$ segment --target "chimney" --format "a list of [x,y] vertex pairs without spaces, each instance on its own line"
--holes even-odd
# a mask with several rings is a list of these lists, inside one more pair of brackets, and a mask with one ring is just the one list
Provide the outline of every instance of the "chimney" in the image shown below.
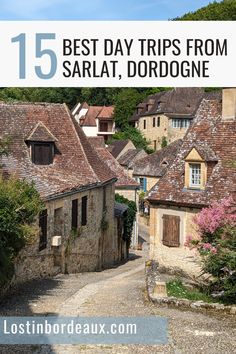
[[224,90],[223,88],[222,99],[222,120],[225,121],[229,121],[236,120],[236,88],[225,88]]

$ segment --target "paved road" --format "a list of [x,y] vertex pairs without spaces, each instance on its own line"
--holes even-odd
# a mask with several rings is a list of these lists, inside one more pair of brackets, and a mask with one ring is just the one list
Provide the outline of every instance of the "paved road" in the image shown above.
[[47,354],[51,353],[60,354],[74,354],[78,353],[87,354],[100,354],[114,353],[118,354],[144,353],[203,354],[229,354],[236,353],[236,344],[235,319],[231,317],[212,317],[197,313],[157,307],[147,301],[145,292],[144,273],[144,258],[142,252],[137,251],[135,256],[128,262],[118,267],[101,272],[87,273],[72,275],[60,275],[50,280],[43,280],[29,283],[23,287],[0,306],[0,315],[33,315],[46,314],[92,316],[145,316],[152,315],[164,316],[169,319],[169,344],[161,346],[116,346],[48,346],[0,347],[0,352],[5,354],[26,353]]

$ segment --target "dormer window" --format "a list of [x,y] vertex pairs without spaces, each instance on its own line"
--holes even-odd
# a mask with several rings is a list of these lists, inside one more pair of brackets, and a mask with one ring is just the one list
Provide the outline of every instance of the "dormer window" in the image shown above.
[[35,142],[31,142],[31,154],[32,162],[37,165],[49,165],[53,163],[54,149],[54,143]]
[[190,176],[189,186],[193,188],[200,188],[201,186],[201,163],[190,163],[189,166],[190,171],[189,178]]
[[55,137],[49,130],[42,122],[38,122],[34,128],[32,130],[26,140],[27,145],[30,149],[30,155],[32,163],[36,165],[49,165],[53,163],[54,156],[55,152],[55,142],[56,144],[57,140]]

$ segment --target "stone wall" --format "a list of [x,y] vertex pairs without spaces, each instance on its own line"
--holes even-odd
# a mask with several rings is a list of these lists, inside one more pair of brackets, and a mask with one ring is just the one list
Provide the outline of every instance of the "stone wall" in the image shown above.
[[[150,212],[150,259],[157,260],[161,266],[179,268],[191,275],[200,274],[201,270],[200,263],[200,258],[196,252],[196,251],[187,249],[184,245],[187,235],[196,235],[197,232],[193,223],[193,217],[200,210],[187,208],[180,208],[161,206],[157,206],[151,205]],[[174,215],[180,217],[180,247],[168,247],[162,244],[163,223],[162,218],[163,214]]]
[[[39,231],[30,245],[27,245],[19,254],[15,262],[15,275],[12,284],[14,284],[41,277],[49,277],[60,272],[74,273],[78,272],[99,270],[101,268],[110,266],[119,259],[116,240],[116,235],[114,235],[114,183],[103,187],[96,188],[78,193],[45,203],[48,214],[47,222],[47,247],[39,252]],[[71,208],[73,199],[78,199],[78,229],[76,233],[71,231]],[[81,227],[81,205],[83,196],[87,196],[87,224]],[[51,245],[53,236],[62,236],[62,244],[57,247]],[[102,227],[102,220],[106,220],[106,227],[104,231]],[[103,209],[104,200],[105,204]]]
[[[156,150],[162,149],[161,148],[162,137],[166,137],[167,141],[168,145],[169,144],[174,141],[184,137],[185,133],[186,135],[187,128],[173,128],[172,125],[172,120],[163,114],[160,115],[156,114],[158,115],[154,115],[142,117],[139,120],[136,124],[136,126],[142,133],[147,139],[151,141],[150,147],[154,149],[155,149],[155,143],[156,145]],[[153,118],[156,117],[156,121],[157,121],[157,117],[160,117],[160,125],[158,128],[157,126],[153,127]],[[146,129],[144,129],[144,119],[146,122]],[[156,141],[156,143],[153,142]]]

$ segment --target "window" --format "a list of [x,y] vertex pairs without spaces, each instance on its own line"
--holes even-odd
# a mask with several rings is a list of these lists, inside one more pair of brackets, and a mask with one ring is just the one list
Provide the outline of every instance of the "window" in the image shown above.
[[103,211],[107,210],[106,209],[106,187],[103,187]]
[[78,199],[74,199],[73,201],[72,199],[72,207],[71,224],[71,228],[73,229],[77,229],[78,227]]
[[32,143],[31,146],[32,158],[32,162],[37,165],[49,165],[53,163],[54,145],[53,143],[45,143],[39,142],[37,143]]
[[100,132],[108,132],[108,123],[106,122],[100,122]]
[[160,117],[157,117],[157,127],[160,127]]
[[188,128],[190,125],[190,120],[188,119],[172,119],[172,127],[175,128]]
[[155,139],[153,142],[154,150],[158,149],[157,148],[157,141]]
[[143,123],[143,129],[146,129],[146,120],[144,120]]
[[156,122],[156,118],[154,116],[153,118],[153,127],[155,127]]
[[82,197],[82,205],[81,220],[81,225],[84,226],[87,224],[87,196],[83,196],[85,197]]
[[199,187],[200,189],[201,183],[201,164],[189,164],[190,170],[190,181],[189,186],[192,187]]
[[42,211],[39,216],[39,227],[40,229],[39,234],[39,252],[47,247],[47,213],[47,209],[46,209]]

